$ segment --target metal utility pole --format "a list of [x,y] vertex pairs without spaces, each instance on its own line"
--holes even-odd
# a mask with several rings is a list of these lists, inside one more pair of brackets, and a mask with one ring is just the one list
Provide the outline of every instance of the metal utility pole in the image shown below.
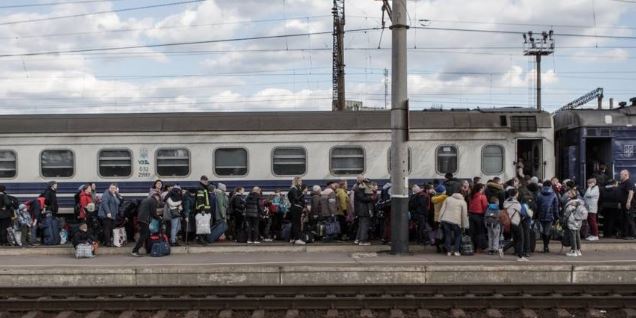
[[408,157],[407,148],[409,124],[408,113],[407,84],[407,13],[406,0],[394,0],[392,9],[387,0],[383,0],[383,10],[388,12],[392,22],[392,52],[391,115],[391,186],[391,231],[392,235],[391,242],[391,253],[397,255],[409,253],[408,244]]
[[345,75],[344,52],[344,36],[345,14],[345,0],[333,0],[333,6],[332,10],[333,18],[333,39],[332,76],[333,80],[332,85],[333,94],[332,103],[332,110],[343,111],[345,110]]
[[541,57],[549,55],[554,52],[554,48],[553,31],[551,30],[548,32],[544,31],[541,33],[542,39],[534,39],[532,30],[523,34],[524,42],[524,55],[527,56],[534,55],[536,58],[537,95],[536,100],[538,112],[542,110],[541,97]]

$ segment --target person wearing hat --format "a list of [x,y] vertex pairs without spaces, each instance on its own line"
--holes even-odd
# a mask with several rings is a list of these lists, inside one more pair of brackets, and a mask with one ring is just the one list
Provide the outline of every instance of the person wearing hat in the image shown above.
[[443,233],[443,231],[440,225],[440,214],[441,208],[443,204],[448,197],[446,193],[446,189],[444,185],[440,183],[434,188],[431,200],[433,204],[434,210],[434,217],[433,215],[434,223],[434,230],[440,234],[436,235],[436,239],[437,237],[435,244],[437,248],[437,252],[439,253],[442,251],[441,244],[443,243],[442,239],[443,235],[439,235]]
[[88,232],[88,227],[86,223],[81,223],[79,227],[79,231],[74,235],[71,241],[73,245],[74,249],[75,247],[76,249],[79,244],[88,244],[93,246],[93,257],[95,256],[96,244],[97,246],[96,241],[94,237]]
[[[210,192],[209,183],[208,177],[204,175],[200,177],[199,187],[195,196],[195,214],[211,214],[211,219],[215,215],[216,211],[216,205],[217,205],[215,193],[211,190]],[[208,244],[204,235],[197,235],[197,241],[201,244]]]

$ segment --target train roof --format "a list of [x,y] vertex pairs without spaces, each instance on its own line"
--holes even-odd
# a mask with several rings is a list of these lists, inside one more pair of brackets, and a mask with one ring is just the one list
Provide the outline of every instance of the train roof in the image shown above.
[[[0,133],[72,133],[165,132],[231,131],[291,131],[314,130],[390,130],[390,111],[322,112],[284,112],[206,112],[158,113],[83,114],[9,115],[0,115]],[[484,111],[480,110],[444,111],[410,111],[410,129],[447,129],[452,128],[469,129],[510,127],[510,119],[502,120],[502,117],[514,116],[535,117],[537,128],[550,128],[552,124],[550,113],[526,109],[526,111]]]
[[563,110],[554,114],[554,120],[555,130],[572,129],[584,127],[623,127],[631,125],[636,126],[636,106],[628,106],[628,107],[609,109],[585,109]]

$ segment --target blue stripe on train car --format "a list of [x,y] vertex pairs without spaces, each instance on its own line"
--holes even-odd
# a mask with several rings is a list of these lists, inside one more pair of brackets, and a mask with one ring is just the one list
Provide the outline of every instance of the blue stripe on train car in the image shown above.
[[[284,192],[288,190],[291,185],[291,180],[230,180],[214,181],[211,183],[216,185],[219,181],[223,183],[227,186],[227,192],[233,191],[237,187],[244,187],[248,193],[254,185],[262,188],[264,192],[273,192],[278,189]],[[17,182],[15,183],[5,183],[7,189],[7,193],[14,195],[21,201],[31,200],[35,198],[30,195],[43,193],[47,186],[47,182],[41,182],[21,183]],[[148,192],[153,182],[139,181],[123,181],[116,182],[122,195],[127,199],[143,199],[145,195],[139,196],[126,194],[144,194]],[[66,182],[60,181],[58,184],[58,205],[62,208],[71,208],[75,205],[73,196],[84,183],[80,182]],[[182,188],[195,190],[198,187],[199,181],[173,180],[167,180],[163,183],[175,184],[179,184]],[[332,179],[325,179],[323,180],[305,180],[302,182],[310,188],[314,185],[324,186],[331,181],[339,181]],[[103,193],[109,186],[111,182],[96,182],[97,188],[97,193]],[[410,179],[410,183],[422,184],[433,181],[430,179]],[[390,180],[381,178],[380,180],[375,180],[381,187]],[[346,179],[350,188],[355,181],[354,179]]]

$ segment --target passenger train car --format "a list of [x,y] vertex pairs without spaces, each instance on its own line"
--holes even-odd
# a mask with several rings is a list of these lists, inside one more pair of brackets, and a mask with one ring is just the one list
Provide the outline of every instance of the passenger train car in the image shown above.
[[[252,112],[129,114],[45,115],[0,116],[0,183],[7,185],[8,191],[22,199],[34,198],[44,190],[48,181],[55,180],[59,183],[58,196],[64,211],[71,211],[72,197],[80,185],[92,181],[97,182],[99,191],[103,191],[110,182],[118,183],[121,193],[128,197],[140,198],[146,195],[153,180],[158,179],[194,187],[201,175],[206,175],[216,182],[224,182],[230,189],[239,185],[248,187],[259,185],[267,191],[289,188],[293,176],[302,175],[308,185],[323,184],[328,180],[353,179],[360,173],[382,184],[389,181],[390,111],[371,111],[367,112]],[[540,177],[554,176],[554,139],[551,114],[530,109],[509,109],[486,110],[422,111],[410,113],[409,177],[412,182],[440,179],[449,172],[462,179],[480,175],[485,179],[497,176],[507,179],[514,176],[517,158],[524,158],[527,172]]]
[[584,184],[586,180],[592,176],[601,163],[608,166],[608,170],[615,179],[621,170],[627,169],[632,175],[636,175],[636,100],[632,99],[633,104],[629,107],[624,106],[620,108],[610,109],[584,109],[564,110],[557,112],[554,116],[556,152],[556,158],[558,174],[562,179],[569,178],[580,184]]

